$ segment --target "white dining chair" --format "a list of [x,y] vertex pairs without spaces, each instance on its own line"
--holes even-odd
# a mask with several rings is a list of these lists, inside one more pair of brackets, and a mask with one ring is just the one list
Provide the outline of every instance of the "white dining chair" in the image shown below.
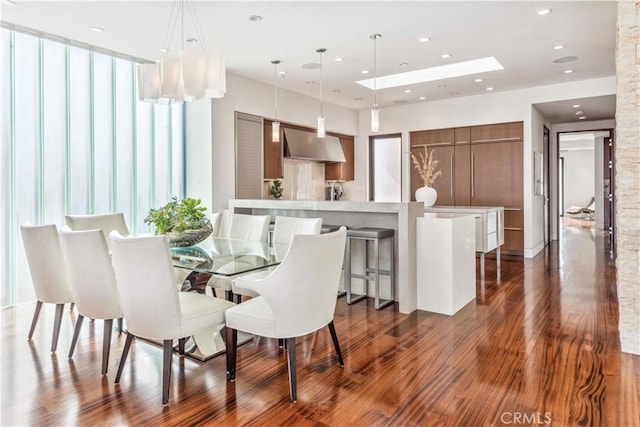
[[275,220],[273,236],[273,245],[282,244],[289,245],[293,236],[298,234],[307,235],[320,234],[322,225],[322,218],[302,218],[282,216],[276,216]]
[[126,340],[116,376],[115,383],[119,383],[130,347],[134,336],[163,342],[163,370],[162,403],[167,405],[169,397],[173,340],[178,338],[180,354],[184,354],[184,346],[186,338],[200,333],[217,331],[220,324],[224,324],[224,312],[235,305],[231,302],[192,292],[178,292],[174,284],[171,256],[166,236],[131,237],[125,238],[115,231],[111,231],[110,235],[113,264],[123,309],[128,328]]
[[123,213],[105,213],[103,214],[73,215],[65,215],[65,223],[71,230],[76,231],[100,229],[102,231],[109,247],[108,234],[115,229],[120,235],[129,235],[130,233]]
[[[230,220],[228,227],[228,234],[220,237],[227,237],[231,239],[259,242],[267,242],[270,219],[270,215],[265,215],[261,216],[257,215],[235,214],[228,214],[226,221]],[[232,280],[227,277],[213,275],[207,282],[207,288],[215,288],[224,290],[226,299],[230,300],[233,298],[232,287]],[[221,227],[224,223],[225,219],[224,214],[221,221]]]
[[109,251],[103,232],[99,229],[82,231],[71,231],[63,230],[60,235],[61,244],[67,268],[70,288],[79,315],[77,319],[68,357],[72,357],[75,349],[84,318],[99,319],[104,320],[103,339],[102,370],[103,375],[107,374],[112,331],[114,319],[119,319],[123,317],[117,285]]
[[[280,216],[276,216],[272,241],[273,245],[273,249],[276,254],[276,258],[280,260],[283,259],[290,246],[291,241],[294,235],[309,235],[320,234],[322,225],[322,218],[303,218]],[[241,288],[236,281],[232,281],[232,291],[234,294],[254,297],[258,295],[252,290]],[[262,278],[269,274],[276,267],[266,270],[249,273],[247,276],[251,278]]]
[[333,321],[346,240],[346,229],[342,226],[337,232],[317,235],[294,235],[289,251],[280,265],[269,276],[259,279],[244,277],[237,279],[238,285],[256,292],[258,296],[229,309],[225,312],[227,349],[228,379],[234,382],[236,377],[237,341],[238,330],[260,336],[286,340],[291,401],[295,402],[297,398],[296,365],[296,337],[303,336],[328,326],[337,355],[340,366],[344,365]]
[[21,233],[32,281],[37,299],[36,307],[27,339],[32,338],[43,303],[56,304],[51,351],[56,352],[64,306],[68,303],[73,303],[73,298],[68,283],[63,254],[61,249],[57,227],[53,224],[45,225],[33,225],[26,223],[21,226]]

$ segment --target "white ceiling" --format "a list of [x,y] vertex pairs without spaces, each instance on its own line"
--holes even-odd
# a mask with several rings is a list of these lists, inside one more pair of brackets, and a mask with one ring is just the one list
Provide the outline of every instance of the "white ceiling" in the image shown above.
[[[486,86],[493,86],[494,92],[616,75],[614,65],[616,1],[457,2],[401,1],[304,1],[290,2],[201,1],[193,3],[208,46],[220,48],[225,56],[229,72],[273,84],[273,58],[283,61],[278,69],[287,71],[286,77],[276,79],[279,87],[319,98],[319,84],[308,84],[320,80],[320,71],[301,68],[303,64],[318,62],[317,48],[325,48],[323,78],[324,100],[353,109],[367,108],[373,101],[373,91],[354,83],[366,77],[360,71],[373,68],[373,42],[369,36],[374,33],[382,34],[377,50],[377,73],[384,75],[493,56],[504,66],[504,70],[378,91],[378,102],[381,106],[420,102],[419,97],[434,100],[484,94]],[[172,7],[171,1],[79,1],[75,2],[15,0],[16,5],[10,6],[3,2],[0,11],[3,24],[15,24],[150,61],[159,58]],[[615,105],[610,96],[603,104],[609,108],[602,111],[585,107],[586,119],[612,118]],[[565,121],[560,110],[566,106],[541,105],[540,110],[554,116],[554,122]],[[185,15],[184,38],[197,37],[193,25]],[[180,50],[179,25],[171,47],[172,53]],[[553,63],[556,58],[576,56],[577,60],[567,63]],[[537,16],[536,11],[545,7],[553,9],[549,15]],[[261,15],[262,22],[250,22],[249,15]],[[91,25],[105,28],[103,33],[90,32]],[[576,121],[571,108],[563,116]],[[431,37],[431,42],[419,43],[419,37]],[[567,45],[563,50],[553,50],[554,45]],[[450,59],[441,59],[443,53],[452,54]],[[476,77],[483,77],[483,83],[473,82]],[[570,75],[562,72],[569,68],[575,70]],[[343,62],[333,61],[337,56],[345,58]]]

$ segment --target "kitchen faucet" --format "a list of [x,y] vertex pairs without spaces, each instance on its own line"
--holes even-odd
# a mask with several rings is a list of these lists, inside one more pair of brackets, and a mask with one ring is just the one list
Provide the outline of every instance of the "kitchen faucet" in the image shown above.
[[[342,185],[337,179],[336,181],[332,181],[330,188],[330,199],[331,201],[340,200],[341,198],[344,194],[344,190]],[[339,187],[339,191],[336,187],[336,183]]]

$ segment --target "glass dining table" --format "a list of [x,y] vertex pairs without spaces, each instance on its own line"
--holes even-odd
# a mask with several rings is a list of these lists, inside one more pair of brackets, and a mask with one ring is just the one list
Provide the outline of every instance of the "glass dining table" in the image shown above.
[[[270,268],[279,264],[288,249],[288,245],[276,245],[270,246],[265,242],[249,241],[210,236],[202,242],[192,246],[171,248],[171,254],[174,267],[211,275],[214,279],[229,283],[229,287],[225,290],[227,299],[232,299],[230,284],[237,277]],[[194,345],[186,351],[187,355],[201,361],[205,361],[224,352],[226,348],[220,330],[225,325],[221,325],[213,330],[203,332],[192,337]],[[247,334],[246,338],[239,336],[239,345],[252,339],[254,337]]]

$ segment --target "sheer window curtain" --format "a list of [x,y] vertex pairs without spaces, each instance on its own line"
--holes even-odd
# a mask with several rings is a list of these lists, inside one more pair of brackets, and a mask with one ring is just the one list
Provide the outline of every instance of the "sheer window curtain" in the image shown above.
[[1,33],[1,57],[0,68],[1,108],[0,195],[2,214],[0,221],[0,257],[1,307],[35,299],[18,227],[23,222],[64,224],[64,214],[82,214],[120,211],[124,213],[132,232],[150,232],[143,220],[149,208],[163,204],[173,196],[184,197],[183,105],[162,106],[137,101],[134,62],[2,28]]

